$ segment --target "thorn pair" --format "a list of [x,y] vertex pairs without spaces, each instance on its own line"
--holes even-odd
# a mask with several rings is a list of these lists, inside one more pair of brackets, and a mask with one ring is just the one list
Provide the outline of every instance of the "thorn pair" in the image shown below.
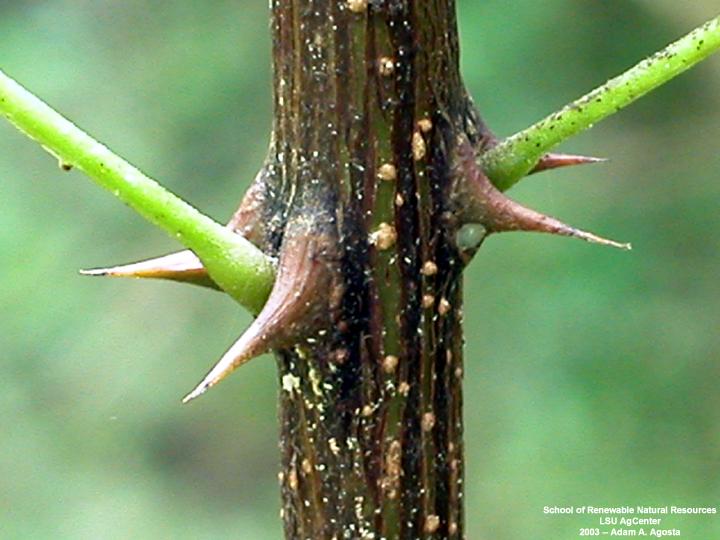
[[[282,246],[275,283],[268,299],[258,316],[242,335],[225,353],[197,386],[183,400],[183,404],[191,401],[225,378],[237,368],[253,358],[271,350],[291,346],[310,336],[314,330],[321,328],[331,309],[326,292],[335,290],[329,252],[333,248],[328,235],[314,234],[308,227],[296,224],[288,227]],[[161,257],[117,267],[81,271],[82,275],[165,279],[217,288],[200,261],[189,249]]]
[[[317,322],[327,318],[331,301],[324,292],[335,290],[331,283],[334,278],[330,261],[335,259],[329,255],[334,246],[331,228],[326,226],[324,233],[318,232],[319,227],[307,224],[302,217],[290,222],[286,228],[280,254],[274,286],[263,308],[254,321],[242,335],[226,352],[196,388],[183,399],[184,404],[197,397],[216,384],[245,362],[272,349],[290,346],[310,335],[318,326]],[[189,249],[171,254],[120,266],[79,271],[84,275],[135,278],[164,279],[207,287],[219,290],[218,286],[211,278],[199,258]],[[263,214],[268,196],[268,168],[263,168],[258,174],[227,226],[259,246],[268,232],[268,225]]]
[[[471,144],[465,137],[458,141],[457,153],[458,165],[457,177],[452,195],[455,211],[460,225],[475,223],[481,225],[488,234],[511,231],[520,231],[539,232],[579,238],[589,242],[606,245],[627,250],[631,249],[631,245],[603,238],[592,233],[572,227],[556,219],[525,207],[506,196],[493,186],[478,164],[476,154]],[[601,161],[597,158],[559,154],[548,154],[534,170],[537,171],[566,166]]]
[[[292,345],[300,336],[309,335],[328,309],[323,309],[320,291],[330,290],[329,275],[327,264],[321,255],[321,239],[306,233],[285,239],[274,286],[265,305],[253,322],[237,341],[231,346],[197,386],[183,399],[183,403],[193,400],[221,381],[241,365],[255,357],[274,349]],[[197,257],[190,251],[181,251],[169,255],[122,266],[80,271],[82,275],[166,279],[217,288],[210,278]]]

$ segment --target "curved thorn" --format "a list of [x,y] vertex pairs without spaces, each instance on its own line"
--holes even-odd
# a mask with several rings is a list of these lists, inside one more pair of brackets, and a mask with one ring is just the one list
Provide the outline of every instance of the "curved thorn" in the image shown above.
[[132,278],[163,279],[194,284],[211,288],[218,289],[218,287],[208,275],[201,261],[189,249],[159,257],[119,266],[84,270],[78,271],[83,275]]
[[533,174],[544,171],[554,169],[571,166],[599,163],[608,161],[607,158],[601,158],[589,156],[555,153],[549,153],[544,156],[528,174]]
[[258,316],[239,339],[235,342],[195,388],[183,400],[183,404],[193,400],[221,381],[237,368],[253,358],[271,350],[296,344],[311,333],[328,314],[328,291],[332,290],[332,269],[327,257],[327,238],[306,230],[298,234],[289,234],[283,242],[276,281],[267,302]]

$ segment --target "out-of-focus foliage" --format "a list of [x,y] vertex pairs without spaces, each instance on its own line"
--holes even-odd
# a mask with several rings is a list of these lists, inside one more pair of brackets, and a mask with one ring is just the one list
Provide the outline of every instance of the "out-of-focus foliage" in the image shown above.
[[[714,58],[562,148],[612,157],[607,165],[544,174],[524,181],[512,193],[516,198],[573,223],[635,244],[630,254],[568,240],[519,234],[491,238],[468,270],[466,282],[466,408],[468,537],[498,540],[572,538],[593,520],[543,517],[543,505],[716,504],[719,496],[720,436],[720,240],[720,58]],[[37,146],[0,121],[0,419],[0,538],[215,538],[280,539],[276,482],[276,379],[271,357],[256,360],[190,407],[178,402],[250,320],[230,300],[214,293],[177,285],[80,278],[76,268],[134,260],[178,247],[76,172],[65,173]],[[2,68],[161,182],[221,220],[229,216],[263,157],[271,119],[267,2],[69,2],[26,2],[0,2],[0,64]],[[715,1],[617,0],[598,2],[513,0],[459,1],[464,77],[488,123],[501,135],[520,129],[716,14]],[[720,518],[671,519],[687,539],[720,537]]]

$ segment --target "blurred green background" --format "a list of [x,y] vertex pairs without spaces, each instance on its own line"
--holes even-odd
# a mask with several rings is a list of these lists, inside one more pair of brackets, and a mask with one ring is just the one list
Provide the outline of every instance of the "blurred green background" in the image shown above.
[[[470,540],[569,539],[595,520],[542,516],[543,505],[720,505],[720,331],[720,91],[720,57],[716,57],[564,146],[564,150],[611,157],[609,164],[544,174],[519,184],[512,196],[572,223],[635,245],[630,254],[569,240],[519,234],[491,238],[466,273],[466,346],[467,529]],[[188,407],[179,402],[249,321],[228,297],[179,285],[80,278],[77,268],[129,261],[175,249],[177,245],[76,172],[61,173],[54,160],[4,122],[0,122],[0,420],[0,538],[109,539],[202,538],[279,539],[274,361],[266,357],[251,363],[217,389]],[[0,66],[112,148],[221,221],[229,216],[263,157],[271,118],[267,2],[11,1],[0,2]],[[488,123],[502,136],[517,131],[716,14],[717,0],[613,0],[598,2],[571,0],[459,0],[464,70],[468,85]],[[667,520],[689,539],[720,538],[720,516]]]

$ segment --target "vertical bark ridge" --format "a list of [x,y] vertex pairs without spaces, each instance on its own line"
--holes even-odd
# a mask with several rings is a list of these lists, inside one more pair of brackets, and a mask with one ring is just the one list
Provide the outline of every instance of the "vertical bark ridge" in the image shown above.
[[269,170],[277,218],[283,225],[269,249],[282,249],[282,235],[302,225],[312,233],[337,239],[337,246],[323,255],[323,263],[337,268],[337,283],[318,295],[327,295],[334,323],[297,345],[277,353],[280,383],[281,491],[285,534],[288,539],[433,539],[462,537],[462,359],[460,263],[444,218],[446,189],[452,169],[448,156],[460,130],[477,145],[483,140],[484,127],[477,119],[459,79],[454,0],[373,0],[368,2],[337,0],[272,0],[275,122]]

